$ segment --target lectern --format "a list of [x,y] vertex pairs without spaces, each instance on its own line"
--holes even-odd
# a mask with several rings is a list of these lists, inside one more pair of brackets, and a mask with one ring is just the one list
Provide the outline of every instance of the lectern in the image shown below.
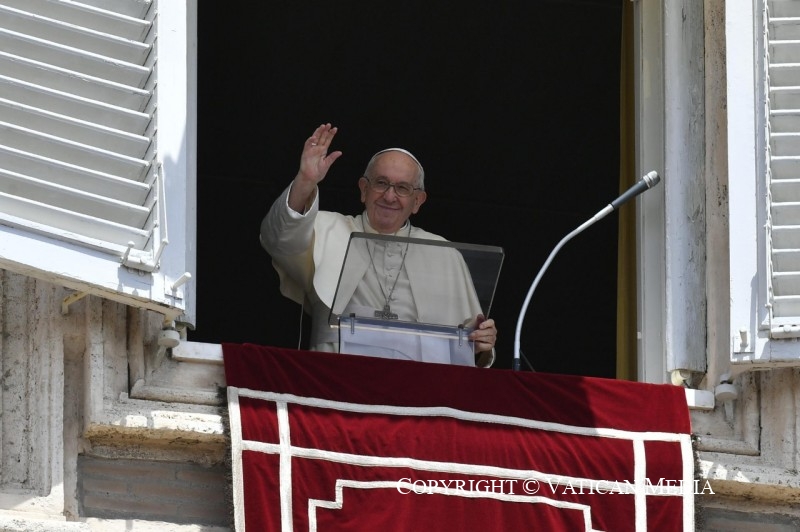
[[[478,315],[489,316],[505,252],[500,247],[357,232],[350,236],[329,319],[329,325],[338,329],[340,352],[390,358],[473,366],[475,362],[475,346],[467,337],[475,327]],[[404,288],[402,297],[393,295],[399,281]],[[380,267],[376,267],[376,257],[394,257],[393,261],[379,259]]]

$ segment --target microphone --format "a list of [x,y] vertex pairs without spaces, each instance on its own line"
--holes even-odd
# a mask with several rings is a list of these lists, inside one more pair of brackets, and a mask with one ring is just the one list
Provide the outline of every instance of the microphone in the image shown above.
[[613,208],[613,210],[617,210],[623,204],[659,183],[660,177],[656,171],[650,171],[637,182],[610,204]]
[[650,171],[636,183],[592,217],[562,239],[551,252],[547,259],[534,280],[527,294],[518,318],[515,335],[514,346],[514,355],[512,367],[515,371],[520,370],[520,339],[523,320],[532,296],[539,282],[555,256],[565,243],[584,230],[620,207],[625,203],[653,187],[661,181],[657,171]]

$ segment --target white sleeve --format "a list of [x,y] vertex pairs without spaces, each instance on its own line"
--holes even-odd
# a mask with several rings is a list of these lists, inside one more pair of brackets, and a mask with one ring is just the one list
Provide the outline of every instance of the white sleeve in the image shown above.
[[290,208],[288,204],[288,196],[292,186],[291,183],[275,201],[261,223],[260,240],[263,247],[273,257],[298,255],[308,250],[312,243],[314,228],[314,222],[319,209],[318,197],[317,193],[311,206],[305,213],[299,213]]

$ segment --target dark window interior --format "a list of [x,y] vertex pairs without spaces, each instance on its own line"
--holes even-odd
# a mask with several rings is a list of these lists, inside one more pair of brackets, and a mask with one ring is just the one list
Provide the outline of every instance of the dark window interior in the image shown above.
[[[290,2],[244,2],[238,9],[221,2],[201,2],[199,17],[198,304],[196,329],[189,340],[209,342],[248,342],[286,347],[298,345],[300,308],[279,294],[277,276],[258,241],[259,221],[296,172],[302,143],[318,124],[329,121],[341,129],[334,146],[344,152],[321,185],[321,208],[357,215],[361,210],[356,182],[372,153],[393,145],[412,150],[425,167],[428,200],[412,223],[454,241],[501,246],[507,254],[492,310],[500,332],[497,368],[510,368],[517,317],[532,280],[557,242],[617,196],[619,164],[619,82],[622,0],[463,2]],[[522,350],[537,371],[614,377],[615,364],[617,216],[613,214],[575,238],[559,252],[533,296],[521,338]]]

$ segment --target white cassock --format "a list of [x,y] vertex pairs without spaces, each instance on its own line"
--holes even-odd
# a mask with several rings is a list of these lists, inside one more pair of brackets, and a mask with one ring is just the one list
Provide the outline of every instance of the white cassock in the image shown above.
[[[328,320],[334,300],[351,302],[344,311],[371,317],[386,306],[403,321],[439,324],[457,326],[471,321],[482,312],[468,269],[457,249],[428,246],[409,246],[405,243],[392,241],[370,241],[362,260],[348,260],[349,276],[337,287],[351,232],[377,233],[370,227],[366,214],[353,217],[326,211],[320,211],[318,194],[309,210],[301,215],[287,205],[290,185],[271,207],[261,228],[261,244],[271,254],[273,265],[280,276],[280,293],[310,310],[312,321],[310,348],[314,350],[339,352],[339,329],[330,327]],[[440,349],[397,345],[398,342],[426,341],[410,337],[406,339],[394,338],[391,346],[385,346],[386,353],[376,355],[404,359],[403,353],[416,353],[410,357],[422,361],[450,363],[450,357]],[[397,234],[414,238],[446,241],[442,237],[413,226],[408,222]],[[447,274],[435,276],[414,272],[430,272],[432,268]],[[494,360],[493,352],[489,358],[482,366],[489,366]]]

